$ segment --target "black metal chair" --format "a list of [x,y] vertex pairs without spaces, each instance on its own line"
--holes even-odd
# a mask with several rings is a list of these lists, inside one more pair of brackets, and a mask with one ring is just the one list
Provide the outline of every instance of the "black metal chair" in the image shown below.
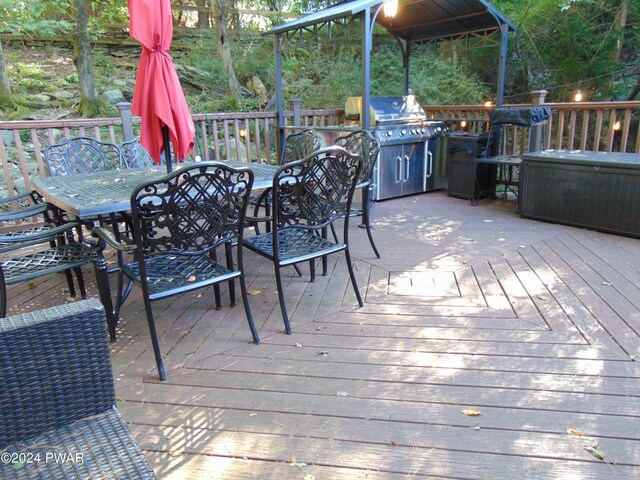
[[[301,132],[289,135],[286,139],[280,160],[281,165],[306,158],[314,152],[320,149],[322,144],[322,138],[312,129],[306,129]],[[270,208],[272,203],[271,194],[271,189],[265,189],[260,195],[251,197],[250,204],[255,205],[254,212],[254,216],[258,217],[260,208],[264,208],[266,217],[270,214]],[[259,229],[256,225],[256,233],[259,234]]]
[[[249,168],[233,168],[222,163],[204,162],[194,166],[180,169],[158,180],[144,183],[135,188],[131,198],[131,210],[134,245],[126,245],[116,240],[106,228],[95,227],[93,231],[98,238],[98,255],[102,256],[102,249],[108,244],[122,251],[133,251],[135,260],[121,267],[123,274],[142,288],[146,313],[159,375],[162,381],[166,378],[152,311],[152,302],[158,300],[197,289],[229,281],[232,307],[235,301],[232,286],[235,279],[239,280],[245,312],[255,343],[259,343],[258,333],[252,318],[244,279],[242,249],[235,247],[237,267],[233,267],[232,242],[241,243],[248,199],[253,183],[253,174]],[[216,249],[225,248],[226,268],[216,260]],[[216,307],[220,309],[220,294],[215,290]]]
[[44,157],[49,169],[50,175],[54,176],[102,171],[122,168],[120,148],[114,144],[101,142],[93,138],[87,137],[75,137],[47,147],[44,152]]
[[91,262],[90,248],[79,241],[74,240],[73,232],[81,225],[77,222],[68,222],[63,219],[62,213],[50,204],[42,203],[36,192],[29,192],[0,200],[0,206],[29,199],[35,204],[0,214],[0,221],[5,222],[29,222],[27,226],[0,235],[0,253],[3,257],[0,261],[0,317],[6,317],[7,301],[7,286],[25,282],[55,273],[65,273],[70,295],[75,298],[76,292],[71,274],[72,269],[76,274],[82,299],[87,297],[81,267]]
[[[155,479],[154,474],[117,408],[111,365],[111,356],[105,333],[105,316],[103,307],[97,300],[91,299],[20,315],[0,319],[0,383],[2,387],[2,414],[0,418],[0,452],[16,459],[40,459],[36,461],[0,461],[0,478],[7,480],[50,479],[125,479],[130,480]],[[48,458],[55,455],[59,460]]]
[[[318,151],[304,159],[281,166],[274,177],[272,188],[273,214],[268,220],[271,226],[271,232],[244,239],[243,244],[252,251],[273,261],[280,305],[287,335],[292,333],[286,307],[281,278],[280,268],[308,260],[313,265],[313,261],[317,258],[344,251],[351,280],[359,305],[364,305],[357,286],[350,254],[348,241],[349,213],[355,187],[361,171],[361,159],[340,147],[329,147]],[[334,242],[326,238],[326,228],[340,218],[344,219],[343,242]]]
[[368,132],[364,130],[358,130],[346,136],[340,137],[335,141],[336,145],[342,146],[348,151],[362,158],[363,163],[356,187],[361,190],[362,198],[362,214],[363,224],[366,229],[371,246],[377,258],[381,258],[379,252],[374,242],[371,229],[370,216],[369,188],[372,180],[372,175],[378,156],[380,145],[376,138]]
[[[120,149],[122,154],[123,166],[125,168],[148,168],[156,166],[148,151],[140,144],[140,138],[137,137],[132,140],[121,144]],[[173,148],[172,144],[170,144],[171,159],[174,159]],[[165,156],[164,153],[161,157],[161,165],[165,165]]]

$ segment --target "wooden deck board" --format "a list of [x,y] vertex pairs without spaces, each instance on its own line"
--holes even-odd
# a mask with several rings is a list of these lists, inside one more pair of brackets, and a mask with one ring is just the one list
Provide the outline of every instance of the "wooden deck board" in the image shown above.
[[[359,308],[349,281],[344,255],[329,256],[329,275],[323,278],[318,261],[316,283],[309,283],[307,263],[300,278],[290,268],[283,270],[284,288],[294,334],[284,334],[272,264],[248,251],[244,256],[252,313],[263,342],[253,345],[237,287],[236,307],[229,308],[227,285],[222,285],[222,310],[214,310],[212,288],[156,302],[154,308],[168,379],[158,381],[140,291],[136,287],[122,309],[117,342],[111,344],[118,403],[159,479],[339,479],[396,480],[412,478],[498,479],[535,478],[617,479],[640,478],[640,365],[638,356],[640,344],[640,240],[522,219],[515,215],[515,202],[482,200],[476,208],[440,192],[377,203],[373,210],[376,242],[383,258],[375,259],[364,233],[354,228],[352,253],[365,308]],[[9,289],[9,308],[26,310],[64,302],[65,277],[56,276]],[[596,444],[606,457],[597,459],[583,447]],[[91,296],[97,295],[90,267],[85,274]],[[480,416],[465,416],[463,409],[479,410]],[[571,426],[585,436],[568,435]]]

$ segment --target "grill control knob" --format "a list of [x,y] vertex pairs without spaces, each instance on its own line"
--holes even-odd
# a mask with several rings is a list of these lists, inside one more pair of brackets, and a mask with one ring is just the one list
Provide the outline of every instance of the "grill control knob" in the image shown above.
[[410,133],[413,135],[416,135],[418,132],[417,133],[415,129],[411,129]]
[[421,128],[420,131],[421,134],[425,134],[426,130],[423,128]]
[[392,130],[391,132],[390,130],[386,132],[386,136],[389,137],[393,136],[392,135]]
[[404,136],[406,134],[406,130],[402,129],[404,130],[402,130],[398,133],[400,133],[400,136]]

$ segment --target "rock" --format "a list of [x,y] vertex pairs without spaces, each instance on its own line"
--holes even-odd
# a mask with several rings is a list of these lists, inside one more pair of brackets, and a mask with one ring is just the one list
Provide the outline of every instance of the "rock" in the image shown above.
[[79,94],[80,93],[71,91],[65,90],[58,90],[60,91],[53,92],[52,95],[56,98],[60,100],[68,100],[73,99],[79,96]]
[[37,94],[30,97],[34,100],[38,102],[47,103],[51,101],[51,97],[47,94]]
[[12,130],[3,130],[2,129],[1,134],[2,141],[5,147],[6,147],[10,146],[14,144],[14,134]]
[[124,96],[121,90],[113,89],[114,90],[109,90],[102,93],[101,96],[108,104],[113,105],[122,102],[126,101]]

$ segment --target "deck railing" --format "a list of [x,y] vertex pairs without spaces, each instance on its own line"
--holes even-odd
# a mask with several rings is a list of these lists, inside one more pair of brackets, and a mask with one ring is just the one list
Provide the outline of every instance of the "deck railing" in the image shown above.
[[[0,160],[2,168],[0,183],[0,195],[5,196],[31,190],[30,178],[35,175],[47,175],[43,152],[48,146],[74,136],[91,136],[103,141],[119,144],[137,134],[139,130],[139,118],[130,116],[127,105],[121,107],[122,114],[120,118],[16,121],[0,122]],[[640,102],[599,102],[595,103],[544,103],[552,109],[552,118],[541,131],[542,147],[627,152],[640,152]],[[277,163],[276,134],[276,112],[193,114],[197,132],[194,154],[205,160],[228,159]],[[488,113],[492,107],[473,105],[423,107],[428,117],[445,120],[452,129],[488,130]],[[291,110],[284,113],[285,126],[294,125],[320,126],[341,124],[344,120],[344,111],[340,109],[328,110],[300,110],[298,101],[292,101]],[[520,153],[528,148],[529,129],[506,128],[502,137],[501,153]],[[521,107],[529,104],[510,105],[510,107]]]

